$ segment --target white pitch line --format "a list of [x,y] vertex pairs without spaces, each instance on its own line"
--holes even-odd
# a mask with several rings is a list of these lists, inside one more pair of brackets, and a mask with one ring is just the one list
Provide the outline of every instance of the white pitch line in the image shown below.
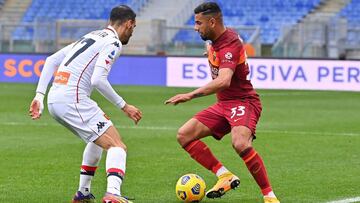
[[327,203],[349,203],[360,202],[360,197],[353,197],[355,198],[351,198],[339,200],[326,202]]
[[[360,133],[346,132],[325,132],[303,131],[293,131],[267,130],[257,130],[258,133],[282,134],[295,135],[313,135],[338,136],[360,136]],[[115,127],[122,129],[132,129],[151,130],[175,131],[180,127],[173,127],[151,126],[141,126],[141,123],[140,125],[134,126],[115,125]],[[0,123],[0,127],[1,125],[10,126],[22,126],[26,125],[35,126],[61,126],[61,125],[54,122],[55,123],[46,123],[35,121],[33,122],[8,122]]]
[[287,131],[269,130],[257,130],[257,132],[268,133],[277,134],[275,133],[282,134],[289,134],[306,135],[328,135],[345,136],[360,136],[360,133],[352,133],[342,132],[338,133],[328,132],[323,132],[305,131]]
[[[133,126],[127,126],[115,125],[116,128],[127,129],[137,129],[154,130],[177,130],[177,128],[173,127],[169,127],[151,126],[139,126],[141,125]],[[0,125],[18,126],[22,125],[37,126],[61,126],[60,124],[54,123],[46,123],[34,121],[35,122],[27,123],[17,122],[8,122],[0,123]]]
[[267,96],[303,96],[314,95],[314,93],[308,92],[285,92],[287,93],[279,92],[272,92],[268,93],[262,93],[261,92],[260,97]]

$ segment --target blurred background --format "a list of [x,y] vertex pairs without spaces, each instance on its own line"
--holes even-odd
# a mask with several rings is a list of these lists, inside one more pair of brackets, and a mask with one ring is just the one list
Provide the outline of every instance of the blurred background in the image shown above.
[[[102,28],[106,25],[109,13],[112,7],[119,4],[126,4],[133,8],[137,14],[137,25],[134,35],[124,53],[134,55],[180,55],[184,56],[201,55],[204,45],[197,33],[193,29],[194,19],[193,10],[196,6],[205,1],[201,0],[78,0],[0,0],[0,52],[13,53],[51,53],[73,41],[90,31]],[[248,55],[258,57],[276,57],[307,58],[360,59],[360,0],[221,0],[217,0],[222,9],[226,26],[236,29],[247,44]]]

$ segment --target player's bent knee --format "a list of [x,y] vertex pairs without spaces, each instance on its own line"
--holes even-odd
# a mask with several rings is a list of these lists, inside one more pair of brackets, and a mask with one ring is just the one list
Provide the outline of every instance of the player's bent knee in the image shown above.
[[127,151],[127,147],[124,143],[122,147],[123,148],[126,153]]
[[107,150],[113,147],[118,147],[123,148],[126,152],[127,150],[127,148],[125,144],[111,143],[105,143],[107,144],[103,145],[103,147],[106,151]]
[[117,137],[112,136],[108,134],[103,134],[102,136],[97,139],[94,143],[106,150],[107,150],[112,147],[120,147],[127,151],[127,149],[126,145],[122,142],[120,138],[116,136]]
[[118,144],[114,147],[119,147],[123,149],[124,149],[125,152],[127,152],[127,146],[123,143],[119,144]]
[[187,140],[186,136],[183,132],[179,130],[177,134],[176,138],[179,144],[184,147],[186,144]]
[[112,147],[118,147],[122,148],[126,151],[127,151],[127,147],[124,143],[119,140],[117,140],[113,142],[111,146]]
[[251,146],[251,142],[250,144],[248,141],[240,139],[236,139],[238,140],[234,140],[232,143],[232,145],[235,150],[239,155],[242,151]]
[[184,147],[188,145],[191,141],[193,141],[192,135],[189,130],[183,127],[181,127],[178,131],[177,136],[177,140],[182,147]]

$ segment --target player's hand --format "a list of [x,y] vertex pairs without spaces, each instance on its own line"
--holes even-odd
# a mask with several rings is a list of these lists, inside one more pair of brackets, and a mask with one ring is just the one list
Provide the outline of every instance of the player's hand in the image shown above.
[[132,105],[126,104],[125,105],[123,109],[122,107],[122,109],[127,116],[132,119],[135,123],[136,124],[140,121],[142,117],[142,113],[139,109]]
[[29,114],[32,119],[35,120],[40,118],[44,107],[42,102],[38,100],[34,99],[31,103],[29,110]]
[[184,94],[179,94],[172,97],[164,102],[164,104],[170,104],[177,105],[177,104],[186,102],[191,100],[192,99],[192,95],[190,93],[186,93]]

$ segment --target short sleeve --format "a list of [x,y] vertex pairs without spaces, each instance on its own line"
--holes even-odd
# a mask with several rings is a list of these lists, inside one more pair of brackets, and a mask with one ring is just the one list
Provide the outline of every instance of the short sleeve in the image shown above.
[[122,45],[118,40],[113,40],[113,41],[106,44],[104,46],[100,51],[99,53],[99,57],[98,58],[95,66],[99,66],[104,68],[108,71],[110,71],[111,67],[117,58],[120,56]]
[[219,62],[219,69],[224,68],[229,68],[235,71],[235,69],[239,62],[240,56],[240,50],[232,48],[224,48],[220,50],[218,54]]

